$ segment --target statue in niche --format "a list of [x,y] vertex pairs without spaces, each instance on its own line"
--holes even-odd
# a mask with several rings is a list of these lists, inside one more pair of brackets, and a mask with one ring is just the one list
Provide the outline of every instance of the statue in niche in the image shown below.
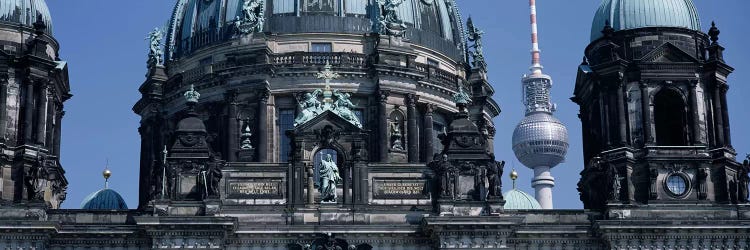
[[163,53],[162,46],[163,32],[158,28],[154,28],[154,30],[149,33],[146,39],[149,41],[149,61],[157,65],[163,65]]
[[609,169],[610,173],[609,176],[612,176],[611,199],[611,200],[616,202],[620,201],[621,191],[622,184],[621,183],[624,178],[625,177],[621,177],[619,173],[613,165]]
[[334,103],[334,113],[335,113],[353,124],[358,127],[362,127],[361,123],[358,118],[354,113],[352,109],[357,107],[350,101],[351,95],[348,93],[342,93],[335,89],[333,93],[337,99]]
[[404,149],[402,140],[403,136],[402,133],[400,129],[401,125],[401,120],[397,116],[392,123],[391,122],[391,130],[390,128],[391,135],[391,142],[392,146],[390,147],[394,150],[396,150],[403,151]]
[[486,70],[487,66],[484,56],[483,51],[482,39],[484,32],[476,27],[473,23],[472,19],[470,17],[467,21],[468,35],[468,40],[474,43],[471,47],[475,50],[471,54],[473,58],[473,66],[476,68],[480,68]]
[[199,178],[198,183],[203,193],[202,197],[203,199],[210,198],[217,198],[220,196],[220,192],[219,183],[223,176],[220,166],[221,166],[221,163],[215,160],[212,162],[210,162],[202,166],[201,170],[199,173]]
[[439,198],[453,197],[454,192],[453,175],[454,169],[448,159],[448,155],[444,154],[439,155],[434,158],[439,158],[430,163],[430,167],[435,174],[435,179],[434,183],[436,184],[435,190]]
[[263,4],[261,0],[244,0],[242,7],[242,16],[237,16],[235,19],[235,26],[240,34],[249,34],[255,32],[262,32],[263,24],[265,20],[264,15],[264,9]]
[[336,163],[335,163],[331,154],[326,154],[325,158],[321,159],[319,170],[320,182],[319,191],[321,195],[321,201],[324,203],[333,203],[337,202],[337,195],[336,190],[337,184],[341,182],[341,178],[339,174],[339,170]]
[[397,37],[402,37],[407,27],[404,22],[399,16],[398,11],[399,7],[405,0],[379,0],[377,1],[380,6],[381,11],[381,15],[379,18],[380,28],[380,32],[389,35]]
[[322,90],[318,89],[310,93],[305,93],[302,101],[298,105],[300,111],[298,115],[295,119],[294,127],[305,123],[318,115],[323,112],[321,105],[321,103],[318,99],[322,92]]
[[40,201],[44,199],[44,189],[47,183],[46,177],[48,173],[45,167],[40,165],[33,165],[27,168],[24,174],[24,183],[26,187],[28,200],[36,201]]
[[750,183],[750,154],[748,154],[743,162],[742,166],[740,166],[740,171],[738,171],[738,175],[739,184],[738,191],[739,203],[748,203],[748,186]]
[[493,198],[502,197],[502,182],[501,178],[503,174],[503,170],[505,163],[504,161],[499,161],[495,162],[491,162],[487,167],[487,178],[489,186],[488,196]]

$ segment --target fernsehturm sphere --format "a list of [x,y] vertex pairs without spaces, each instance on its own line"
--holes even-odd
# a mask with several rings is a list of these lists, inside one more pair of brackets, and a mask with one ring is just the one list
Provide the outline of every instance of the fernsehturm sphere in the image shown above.
[[543,67],[540,62],[540,54],[537,31],[535,0],[530,0],[532,36],[532,64],[529,74],[524,75],[522,79],[522,87],[523,101],[525,108],[525,116],[516,127],[513,136],[513,150],[518,160],[524,165],[534,170],[534,176],[531,183],[535,191],[535,197],[544,209],[553,209],[552,194],[555,179],[549,171],[564,160],[569,146],[567,129],[560,121],[553,116],[555,106],[550,99],[550,90],[552,86],[552,78],[542,72]]

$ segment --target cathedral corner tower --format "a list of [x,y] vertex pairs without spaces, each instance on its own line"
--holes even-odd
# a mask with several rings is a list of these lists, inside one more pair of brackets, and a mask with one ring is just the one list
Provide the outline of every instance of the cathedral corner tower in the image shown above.
[[579,67],[573,101],[580,105],[580,118],[582,122],[585,168],[581,174],[579,189],[585,208],[596,209],[626,205],[685,206],[698,203],[715,204],[734,204],[747,202],[747,171],[736,161],[731,142],[726,95],[728,87],[727,77],[733,70],[722,58],[723,49],[718,42],[719,30],[714,26],[703,34],[697,12],[692,0],[641,1],[605,0],[597,12],[592,25],[591,44],[586,48],[584,61]]

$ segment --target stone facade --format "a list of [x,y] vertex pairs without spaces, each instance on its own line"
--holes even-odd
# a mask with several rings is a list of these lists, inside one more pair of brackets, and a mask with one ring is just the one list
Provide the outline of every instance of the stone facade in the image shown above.
[[[295,11],[282,8],[287,1],[244,0],[242,6],[253,6],[237,23],[245,28],[237,31],[229,21],[191,35],[181,33],[190,4],[213,6],[228,1],[178,0],[165,49],[165,65],[153,57],[160,53],[152,53],[146,79],[139,89],[143,96],[132,109],[142,118],[139,208],[131,210],[58,210],[59,202],[64,199],[64,178],[57,162],[62,102],[69,97],[65,67],[48,52],[56,50],[54,40],[43,34],[41,23],[36,36],[28,37],[31,54],[20,56],[8,79],[50,79],[47,114],[41,111],[38,98],[5,106],[2,124],[16,124],[21,119],[31,125],[47,116],[47,131],[38,126],[0,126],[18,135],[4,152],[34,151],[5,158],[20,162],[3,165],[2,204],[0,204],[0,249],[264,249],[341,250],[383,249],[747,249],[750,245],[750,207],[747,206],[747,164],[738,164],[731,146],[724,94],[726,93],[726,77],[733,70],[723,61],[723,48],[717,43],[718,29],[703,33],[678,28],[644,28],[636,31],[605,31],[605,37],[594,41],[586,50],[586,61],[579,68],[574,100],[581,105],[585,156],[589,163],[582,174],[580,190],[586,210],[503,210],[502,184],[503,162],[492,154],[495,129],[492,121],[501,109],[492,98],[494,91],[487,77],[486,64],[469,61],[461,33],[464,31],[453,0],[406,0],[422,17],[408,16],[393,9],[405,2],[392,0],[377,1],[379,9],[361,14],[355,9],[314,9],[321,6],[342,6],[352,0],[322,1],[339,5],[309,5],[309,1]],[[305,93],[328,87],[351,95],[360,125],[328,109],[294,126]],[[30,199],[22,184],[7,184],[25,176],[26,164],[51,162],[47,171],[60,174],[38,179],[62,188],[45,190],[44,199]],[[333,155],[341,181],[333,181],[336,200],[322,200],[319,178],[322,154]],[[9,81],[2,88],[27,88],[26,93],[35,93],[37,86],[23,81]],[[678,122],[683,133],[660,132],[664,122]],[[332,69],[339,78],[329,79],[330,85],[316,77],[321,71]],[[437,37],[433,19],[445,22]],[[16,72],[32,72],[24,78],[11,75]],[[353,25],[378,20],[380,25]],[[225,17],[230,7],[218,7]],[[658,93],[670,90],[664,99]],[[17,92],[0,90],[3,95]],[[40,71],[51,75],[35,76]]]

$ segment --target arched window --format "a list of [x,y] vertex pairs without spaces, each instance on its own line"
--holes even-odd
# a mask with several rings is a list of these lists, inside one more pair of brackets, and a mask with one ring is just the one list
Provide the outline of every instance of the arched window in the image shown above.
[[687,114],[684,100],[680,94],[676,90],[670,89],[664,89],[657,93],[654,99],[654,116],[656,141],[658,146],[682,146],[687,145],[688,132],[687,127]]
[[321,162],[326,156],[326,155],[330,154],[332,157],[333,162],[339,163],[336,150],[325,148],[327,149],[322,149],[318,151],[315,155],[314,162],[314,179],[315,187],[319,186],[320,171],[319,167]]
[[397,110],[392,112],[390,116],[389,128],[390,148],[392,150],[401,151],[405,150],[404,125],[404,117],[405,117],[403,113]]

